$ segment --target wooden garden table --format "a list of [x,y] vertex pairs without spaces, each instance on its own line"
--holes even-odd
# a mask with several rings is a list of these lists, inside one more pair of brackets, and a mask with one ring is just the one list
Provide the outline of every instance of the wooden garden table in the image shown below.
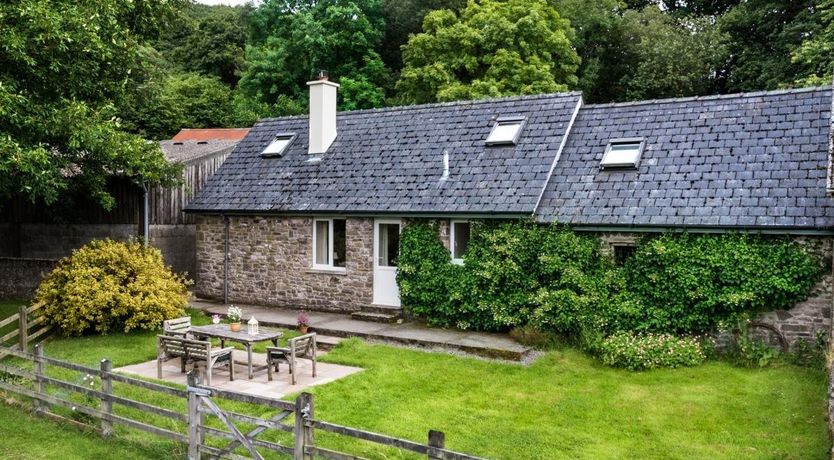
[[278,340],[284,335],[280,330],[261,327],[259,329],[259,333],[255,335],[249,334],[245,324],[242,325],[241,331],[235,332],[231,331],[228,324],[214,324],[203,326],[192,326],[189,331],[196,337],[202,337],[215,338],[221,340],[221,348],[225,346],[225,342],[229,341],[241,343],[245,347],[247,354],[248,378],[253,380],[254,371],[264,370],[268,366],[263,366],[253,367],[252,354],[252,347],[255,343],[267,341],[271,341],[274,346],[278,346]]

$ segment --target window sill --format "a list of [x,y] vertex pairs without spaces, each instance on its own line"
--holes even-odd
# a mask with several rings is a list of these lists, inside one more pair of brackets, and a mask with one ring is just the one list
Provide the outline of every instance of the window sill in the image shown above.
[[307,270],[306,273],[317,274],[340,275],[346,275],[348,271],[344,268],[332,267],[314,267]]
[[455,258],[451,259],[452,264],[459,265],[464,265],[464,260],[462,259],[453,259]]

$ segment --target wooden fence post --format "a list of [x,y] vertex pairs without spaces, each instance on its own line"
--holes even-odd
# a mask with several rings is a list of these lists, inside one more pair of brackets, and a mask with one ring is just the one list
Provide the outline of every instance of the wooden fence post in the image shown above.
[[[112,393],[112,380],[109,373],[112,371],[112,362],[106,358],[100,361],[101,379],[101,390],[106,396],[101,398],[101,411],[108,416],[113,414],[113,406],[112,401],[108,398]],[[113,426],[110,420],[102,417],[101,424],[102,435],[106,437],[111,435],[113,432]]]
[[293,460],[313,460],[313,455],[306,453],[306,447],[310,447],[314,446],[314,435],[313,437],[314,428],[306,425],[306,419],[311,419],[314,415],[314,403],[313,396],[309,393],[303,392],[297,398],[295,402],[295,417],[294,440],[294,449]]
[[[44,363],[42,359],[43,355],[43,348],[41,344],[37,344],[34,346],[35,362],[35,372],[36,380],[35,385],[36,391],[39,395],[43,395],[45,393],[44,388],[44,382],[42,378],[44,375]],[[44,403],[35,398],[33,402],[36,413],[40,414],[45,411]]]
[[25,305],[19,306],[19,346],[21,351],[27,351],[28,347],[28,331],[27,308]]
[[[445,436],[444,432],[432,430],[428,431],[428,446],[443,449],[445,448]],[[432,455],[433,454],[429,453],[428,458],[432,460],[441,459],[441,457]]]
[[188,416],[188,460],[200,460],[201,456],[200,451],[200,447],[203,442],[201,431],[199,427],[203,424],[203,413],[199,410],[200,400],[200,396],[195,392],[190,389],[200,384],[197,371],[194,369],[188,373],[187,378],[188,390],[187,394]]

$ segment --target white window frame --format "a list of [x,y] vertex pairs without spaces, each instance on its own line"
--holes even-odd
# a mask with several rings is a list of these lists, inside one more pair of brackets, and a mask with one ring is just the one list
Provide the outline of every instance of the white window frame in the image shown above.
[[[294,133],[279,133],[274,136],[270,142],[264,149],[261,154],[261,157],[266,158],[278,157],[282,157],[286,152],[295,139],[297,135]],[[285,143],[281,148],[275,151],[271,152],[267,152],[271,146],[279,141],[284,141]]]
[[[518,143],[521,133],[526,124],[526,117],[520,116],[512,116],[510,117],[500,117],[496,119],[485,141],[486,146],[515,145]],[[513,136],[512,139],[504,139],[494,140],[492,137],[497,129],[505,125],[513,125],[518,127]]]
[[[319,270],[338,271],[342,272],[346,271],[346,267],[339,267],[333,265],[334,244],[335,240],[334,235],[334,220],[347,220],[343,218],[333,217],[335,218],[314,218],[312,225],[312,268]],[[317,264],[317,243],[318,223],[321,222],[328,222],[328,245],[327,264]]]
[[450,228],[449,235],[449,249],[452,263],[459,265],[464,265],[464,258],[455,258],[455,224],[459,224],[464,223],[468,224],[470,229],[470,239],[471,235],[472,222],[468,220],[450,220],[449,227]]
[[[645,138],[621,138],[610,140],[600,162],[600,170],[606,170],[629,169],[638,169],[643,153],[645,145]],[[619,163],[607,162],[613,147],[619,145],[637,145],[637,151],[633,162],[625,163]]]

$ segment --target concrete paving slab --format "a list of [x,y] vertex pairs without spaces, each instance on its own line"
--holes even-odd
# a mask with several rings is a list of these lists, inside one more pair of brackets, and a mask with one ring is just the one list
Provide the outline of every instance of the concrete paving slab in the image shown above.
[[[281,364],[279,373],[274,374],[274,381],[268,381],[266,370],[257,372],[252,380],[247,379],[245,364],[237,364],[244,357],[242,352],[239,356],[235,356],[236,365],[235,370],[235,380],[230,382],[228,371],[224,368],[214,369],[212,373],[212,386],[218,388],[271,398],[281,398],[288,394],[302,391],[313,386],[328,383],[362,371],[363,369],[354,367],[318,362],[317,367],[317,376],[312,378],[311,360],[299,360],[296,385],[291,385],[291,378],[286,364]],[[157,379],[156,359],[148,362],[113,369],[120,373],[136,375],[147,378]],[[187,379],[186,374],[181,373],[180,360],[174,359],[163,364],[163,371],[162,380],[185,385]],[[266,354],[253,353],[253,365],[263,365],[266,361]]]
[[[484,357],[521,361],[530,354],[531,349],[516,342],[506,334],[488,333],[432,328],[413,322],[406,322],[399,324],[391,324],[356,320],[345,314],[321,312],[307,312],[310,322],[310,330],[320,334],[338,337],[349,337],[354,336],[397,344],[403,344],[434,349],[448,349],[461,351]],[[235,304],[244,310],[244,321],[253,315],[261,324],[286,328],[295,328],[298,310],[285,308]],[[191,306],[211,314],[225,315],[228,306],[213,302],[193,299]]]

